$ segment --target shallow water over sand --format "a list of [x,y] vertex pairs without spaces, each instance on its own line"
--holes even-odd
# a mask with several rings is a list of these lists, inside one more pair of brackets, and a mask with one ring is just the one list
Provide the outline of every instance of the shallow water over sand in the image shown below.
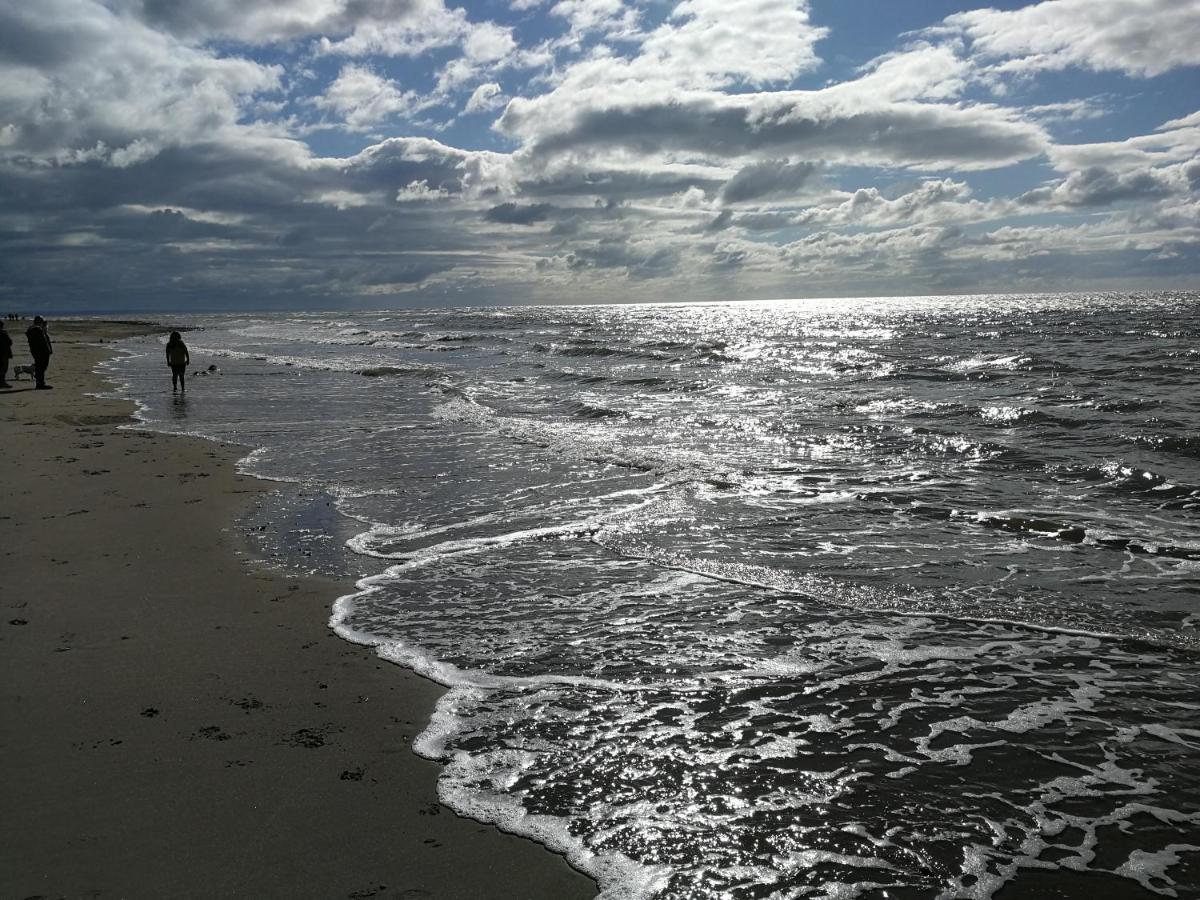
[[154,427],[204,434],[259,447],[244,464],[250,472],[296,483],[251,525],[282,564],[364,577],[359,592],[338,604],[334,623],[346,635],[451,686],[418,750],[447,761],[440,792],[452,807],[559,847],[615,897],[984,897],[1200,895],[1200,348],[1200,306],[1195,295],[979,297],[688,306],[485,309],[207,319],[187,335],[196,369],[214,362],[221,373],[193,378],[186,401],[170,395],[159,345],[139,342],[116,369]]

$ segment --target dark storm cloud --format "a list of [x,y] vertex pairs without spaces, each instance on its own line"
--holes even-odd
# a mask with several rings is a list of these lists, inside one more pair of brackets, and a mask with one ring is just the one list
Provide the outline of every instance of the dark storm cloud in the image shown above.
[[[209,144],[169,148],[149,159],[118,169],[95,161],[75,166],[13,165],[0,169],[0,241],[21,248],[21,264],[8,270],[6,290],[20,294],[40,293],[55,308],[161,306],[163,296],[216,305],[229,303],[318,305],[330,299],[415,286],[454,266],[450,253],[491,250],[465,223],[478,214],[466,206],[451,210],[435,204],[396,203],[396,192],[415,180],[460,192],[470,174],[471,156],[428,141],[392,142],[345,160],[296,162],[243,147]],[[25,221],[35,215],[39,227],[6,228],[6,222]],[[220,300],[213,298],[214,285],[225,283]],[[398,252],[409,254],[404,260],[381,261]]]
[[[993,70],[1018,64],[1033,72],[1086,58],[1087,35],[1069,31],[1068,7],[1104,29],[1114,60],[1136,35],[1182,19],[1169,0],[1153,0],[1154,21],[1120,20],[1117,0],[1071,0],[1029,4],[1018,14],[981,11],[950,25],[955,41],[885,54],[845,81],[817,90],[766,90],[817,70],[816,43],[825,29],[805,26],[804,4],[670,0],[659,26],[603,49],[523,44],[504,3],[499,23],[435,0],[0,0],[0,296],[25,295],[48,307],[102,308],[180,304],[311,305],[457,289],[520,298],[573,296],[569,283],[598,300],[635,296],[627,279],[740,272],[748,292],[819,263],[840,278],[887,268],[890,290],[903,290],[921,276],[908,262],[963,271],[1012,248],[1015,258],[1069,245],[1081,259],[1134,243],[1176,266],[1195,237],[1196,112],[1168,123],[1155,135],[1122,134],[1114,111],[1111,142],[1056,147],[1017,91],[1004,95],[1013,107],[970,100],[996,81],[978,81],[980,52]],[[466,151],[429,138],[394,137],[359,150],[346,135],[313,131],[336,82],[323,54],[368,55],[360,69],[431,120],[410,127],[512,152]],[[1025,172],[973,180],[948,173],[1005,166],[1047,152],[1061,179],[1012,201],[1011,187]],[[1009,215],[1061,223],[1110,206],[1117,228],[1069,235],[1051,228],[1000,235]],[[492,135],[482,118],[433,121],[460,111],[476,82],[499,86],[511,100]],[[1173,28],[1170,61],[1148,44],[1137,73],[1196,59],[1194,39]],[[428,67],[393,65],[387,56],[414,56],[442,47]],[[953,232],[954,222],[997,238],[972,242]],[[374,96],[347,91],[346,109],[370,106]],[[896,177],[913,178],[902,195],[878,188]],[[1023,23],[1046,16],[1063,27],[1027,30]]]
[[[731,225],[751,231],[772,231],[796,225],[796,216],[791,214],[767,212],[732,214],[721,227],[727,227]],[[714,221],[713,226],[717,226],[718,222]]]
[[733,212],[726,208],[711,220],[693,229],[693,231],[704,233],[715,233],[730,227],[733,217]]
[[445,262],[428,260],[418,263],[399,264],[393,263],[370,267],[355,276],[357,281],[361,284],[372,286],[393,284],[404,285],[413,285],[421,283],[433,275],[449,270],[452,266]]
[[709,259],[709,268],[715,271],[736,271],[742,269],[749,260],[750,256],[745,250],[735,249],[715,248],[711,253]]
[[1021,195],[1017,201],[1023,205],[1057,205],[1069,207],[1103,207],[1126,201],[1151,200],[1165,197],[1172,193],[1172,187],[1164,174],[1158,171],[1146,170],[1116,173],[1097,166],[1074,173],[1058,185],[1039,188]]
[[1200,160],[1189,163],[1184,169],[1185,176],[1188,180],[1191,191],[1200,191]]
[[[340,223],[378,220],[383,209],[395,212],[397,222],[429,215],[408,206],[399,211],[393,201],[397,191],[417,180],[453,192],[462,191],[464,174],[460,166],[468,154],[434,153],[426,143],[391,142],[347,160],[298,166],[275,157],[214,143],[168,148],[148,160],[119,169],[96,162],[73,166],[50,167],[30,165],[0,169],[0,211],[64,212],[73,209],[95,211],[130,205],[184,208],[226,213],[284,227],[311,219],[335,219]],[[340,210],[320,198],[333,195],[353,198],[357,206]]]
[[681,256],[676,247],[635,244],[622,237],[616,237],[576,246],[566,254],[566,263],[569,269],[576,271],[591,269],[623,269],[631,278],[644,279],[669,275],[677,270]]
[[511,103],[497,125],[512,135],[534,130],[529,146],[534,157],[576,156],[581,158],[613,148],[646,156],[668,153],[688,153],[728,158],[775,152],[851,162],[977,168],[1005,165],[1040,154],[1048,144],[1039,126],[1019,121],[992,107],[966,107],[913,103],[872,104],[815,100],[811,94],[797,92],[778,95],[694,95],[682,99],[582,107],[563,125],[532,104]]
[[311,35],[342,35],[361,24],[395,22],[410,16],[419,5],[415,0],[243,0],[202,0],[198,3],[175,0],[117,0],[117,6],[155,27],[189,38],[224,37],[246,42],[275,41]]
[[593,196],[623,200],[650,199],[678,194],[694,187],[707,191],[714,189],[722,183],[719,177],[709,174],[675,171],[603,170],[573,168],[553,175],[537,177],[520,181],[521,192],[531,196]]
[[34,3],[14,3],[0,4],[0,59],[35,69],[55,69],[87,52],[94,42],[107,36],[102,26],[85,20],[54,18],[48,20],[43,9]]
[[220,223],[193,220],[178,210],[163,209],[141,214],[123,210],[105,211],[95,219],[98,235],[106,240],[144,242],[181,242],[218,239],[223,240],[239,239],[248,235],[243,229]]
[[96,161],[78,165],[49,167],[33,165],[11,166],[0,175],[5,191],[0,196],[0,210],[10,206],[5,197],[16,199],[15,208],[40,210],[101,209],[131,204],[184,207],[252,213],[291,208],[316,179],[312,174],[281,165],[277,161],[222,145],[205,144],[170,148],[142,162],[119,169]]
[[424,182],[428,188],[454,194],[462,193],[470,168],[470,161],[479,155],[453,148],[429,139],[413,138],[392,138],[370,147],[335,167],[341,172],[347,187],[363,190],[387,190],[393,193],[411,184]]
[[818,169],[817,165],[811,162],[791,163],[784,161],[766,161],[742,167],[724,186],[720,194],[725,203],[737,203],[768,196],[794,194],[804,186]]
[[484,217],[487,221],[504,224],[531,225],[544,220],[554,211],[554,207],[546,203],[523,205],[507,202],[490,208],[484,213]]

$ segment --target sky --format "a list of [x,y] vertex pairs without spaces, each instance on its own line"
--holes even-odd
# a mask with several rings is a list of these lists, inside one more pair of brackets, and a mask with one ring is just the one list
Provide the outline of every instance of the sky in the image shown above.
[[461,5],[438,0],[0,0],[0,311],[319,309],[585,302],[595,303],[972,293],[1198,289],[1200,282],[1200,0],[1050,0],[985,5],[937,0],[479,0]]

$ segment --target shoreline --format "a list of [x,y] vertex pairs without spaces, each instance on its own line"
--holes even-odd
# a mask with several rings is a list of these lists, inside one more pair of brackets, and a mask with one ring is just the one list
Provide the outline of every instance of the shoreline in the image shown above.
[[254,499],[278,486],[234,471],[244,451],[230,445],[132,428],[134,403],[84,396],[107,388],[95,366],[111,353],[99,342],[163,329],[143,323],[51,322],[56,351],[47,378],[55,391],[16,390],[0,393],[9,462],[3,475],[0,647],[0,758],[6,768],[0,896],[162,897],[514,897],[565,900],[595,897],[596,884],[543,846],[455,814],[436,799],[440,764],[418,757],[411,749],[444,689],[337,636],[327,625],[333,601],[353,588],[353,581],[295,575],[253,564],[235,523]]

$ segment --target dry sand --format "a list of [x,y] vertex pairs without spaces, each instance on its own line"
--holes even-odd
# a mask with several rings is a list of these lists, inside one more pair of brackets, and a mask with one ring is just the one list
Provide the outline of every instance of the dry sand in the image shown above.
[[[329,606],[347,584],[273,573],[248,561],[234,522],[256,495],[271,486],[234,474],[237,448],[118,427],[129,422],[132,404],[83,396],[103,386],[91,370],[107,351],[91,343],[145,330],[135,323],[51,323],[56,352],[47,379],[55,391],[32,391],[29,380],[0,395],[3,466],[0,470],[0,772],[0,897],[544,898],[558,900],[595,896],[595,885],[541,846],[457,816],[438,803],[434,785],[440,766],[415,756],[410,746],[442,689],[334,636],[326,627]],[[25,323],[7,323],[22,363]]]

